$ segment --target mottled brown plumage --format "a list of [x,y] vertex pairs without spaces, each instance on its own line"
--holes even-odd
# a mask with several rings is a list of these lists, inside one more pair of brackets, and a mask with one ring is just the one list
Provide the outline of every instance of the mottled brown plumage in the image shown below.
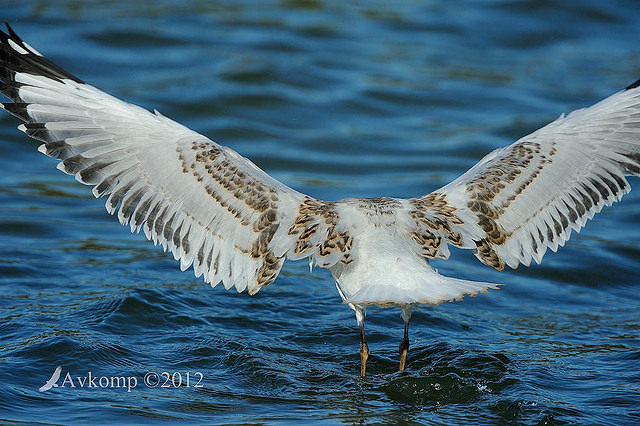
[[95,197],[106,197],[106,209],[134,232],[142,230],[148,238],[173,254],[182,269],[193,267],[195,274],[214,286],[221,282],[226,287],[254,294],[277,278],[285,260],[309,259],[310,264],[330,269],[342,300],[355,311],[361,335],[361,375],[365,374],[369,351],[363,328],[366,305],[400,305],[406,330],[400,348],[400,369],[404,369],[409,345],[407,329],[412,305],[437,304],[497,288],[495,284],[444,277],[431,267],[429,259],[450,257],[449,246],[471,250],[481,262],[497,270],[541,260],[547,249],[555,250],[602,208],[618,200],[630,190],[627,175],[640,175],[640,83],[635,83],[590,108],[575,111],[504,148],[494,151],[457,179],[432,193],[409,199],[387,197],[347,198],[337,201],[322,201],[298,192],[277,181],[241,155],[159,114],[121,101],[102,92],[54,65],[9,30],[9,34],[0,31],[0,90],[12,101],[1,106],[25,123],[18,127],[31,137],[43,142],[38,150],[61,161],[57,167],[92,187]]

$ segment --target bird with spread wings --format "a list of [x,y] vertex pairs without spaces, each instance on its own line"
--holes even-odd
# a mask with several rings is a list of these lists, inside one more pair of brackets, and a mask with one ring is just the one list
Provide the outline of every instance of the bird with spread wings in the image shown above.
[[361,376],[365,376],[369,351],[363,327],[366,305],[400,306],[405,333],[400,345],[400,370],[404,370],[409,346],[408,327],[412,305],[437,304],[498,287],[494,284],[446,277],[430,267],[429,259],[450,257],[449,245],[471,250],[481,262],[497,270],[540,261],[549,248],[555,251],[597,213],[631,191],[626,176],[640,174],[640,81],[590,107],[569,113],[506,147],[491,152],[462,176],[429,194],[412,198],[347,198],[337,201],[322,201],[289,188],[228,147],[222,146],[158,113],[122,101],[99,90],[56,66],[23,40],[7,25],[7,33],[0,31],[0,91],[12,101],[1,106],[24,122],[18,128],[40,142],[39,152],[59,159],[58,168],[91,187],[95,197],[106,197],[106,209],[134,232],[143,231],[147,238],[172,253],[183,271],[190,267],[208,283],[254,294],[277,278],[285,260],[304,259],[331,272],[343,302],[355,311],[360,333]]

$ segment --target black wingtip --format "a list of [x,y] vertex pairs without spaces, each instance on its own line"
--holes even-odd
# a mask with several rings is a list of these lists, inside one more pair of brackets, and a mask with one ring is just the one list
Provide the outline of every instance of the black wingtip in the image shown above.
[[625,88],[625,90],[635,89],[636,88],[640,87],[640,79],[639,79]]
[[3,44],[8,44],[10,39],[11,40],[15,42],[18,42],[18,44],[22,44],[23,40],[19,37],[7,21],[3,21],[6,27],[6,33],[4,29],[0,29],[0,42]]
[[[3,45],[4,44],[8,43],[9,35],[2,29],[0,29],[0,41]],[[7,28],[7,32],[11,32],[10,27],[7,21],[4,21],[5,25]]]
[[12,28],[7,21],[5,21],[5,25],[7,29],[8,33],[8,35],[12,38],[21,42],[23,42],[22,41]]
[[21,72],[46,77],[60,81],[66,79],[72,80],[79,83],[84,82],[56,65],[47,59],[22,40],[8,23],[5,20],[6,32],[0,29],[0,77],[5,83],[9,83],[13,81],[13,74]]
[[18,118],[26,122],[29,122],[33,119],[29,115],[27,111],[28,104],[24,103],[1,103],[0,106],[8,112]]

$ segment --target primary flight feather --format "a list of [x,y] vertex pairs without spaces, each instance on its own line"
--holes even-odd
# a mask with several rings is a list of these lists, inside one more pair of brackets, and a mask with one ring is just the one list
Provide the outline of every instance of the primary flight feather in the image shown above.
[[548,248],[554,251],[604,207],[620,200],[631,188],[625,176],[640,175],[640,81],[589,108],[578,110],[560,118],[509,146],[492,152],[455,181],[429,194],[414,198],[348,198],[333,202],[318,200],[287,187],[235,152],[159,114],[119,100],[87,84],[53,64],[25,42],[7,24],[7,33],[0,32],[0,91],[12,101],[1,106],[25,122],[18,128],[43,143],[38,150],[60,160],[57,168],[92,187],[95,197],[106,197],[106,210],[136,232],[143,230],[147,238],[171,251],[183,270],[190,267],[208,283],[254,294],[277,278],[285,259],[309,259],[310,263],[330,270],[342,299],[355,311],[361,336],[361,373],[364,377],[369,350],[363,330],[366,305],[400,305],[406,328],[400,348],[400,369],[404,370],[408,346],[408,324],[412,304],[437,304],[493,288],[497,285],[442,276],[429,265],[429,259],[449,257],[449,245],[471,250],[482,263],[499,270],[541,260]]

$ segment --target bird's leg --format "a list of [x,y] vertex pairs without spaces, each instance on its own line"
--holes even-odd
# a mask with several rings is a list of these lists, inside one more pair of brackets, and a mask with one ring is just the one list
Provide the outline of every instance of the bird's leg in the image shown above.
[[404,322],[404,336],[399,346],[400,360],[399,371],[404,371],[409,347],[408,330],[408,322]]
[[368,345],[366,341],[364,326],[364,319],[365,315],[364,308],[359,306],[353,307],[355,311],[360,333],[360,346],[361,368],[361,377],[366,377],[366,365],[369,355],[369,350]]
[[361,367],[361,377],[366,377],[366,364],[369,356],[369,352],[368,345],[366,341],[364,329],[364,323],[360,323],[360,345]]
[[404,335],[402,341],[400,342],[399,349],[400,358],[399,371],[404,371],[405,369],[406,362],[409,346],[408,327],[411,314],[411,305],[403,305],[401,315],[404,322]]

